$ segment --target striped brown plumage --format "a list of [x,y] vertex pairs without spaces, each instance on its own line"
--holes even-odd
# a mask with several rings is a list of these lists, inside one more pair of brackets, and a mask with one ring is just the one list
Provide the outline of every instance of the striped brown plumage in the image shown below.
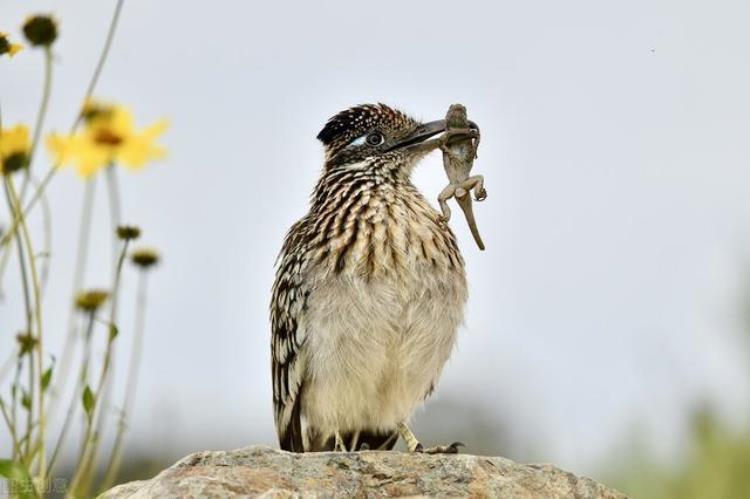
[[412,167],[430,150],[419,134],[421,123],[390,107],[380,104],[356,106],[332,117],[318,136],[325,146],[325,166],[311,198],[310,211],[289,230],[278,259],[271,304],[273,399],[277,432],[282,449],[299,452],[332,449],[336,431],[340,433],[349,451],[364,448],[391,448],[397,441],[396,424],[407,420],[416,406],[431,392],[454,345],[456,329],[461,322],[466,295],[463,261],[452,232],[411,182]]

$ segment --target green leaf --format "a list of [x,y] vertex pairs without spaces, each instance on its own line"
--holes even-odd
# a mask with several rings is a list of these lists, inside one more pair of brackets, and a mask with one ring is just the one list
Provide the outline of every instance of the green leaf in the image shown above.
[[118,336],[119,332],[118,328],[115,324],[111,323],[110,322],[109,329],[109,341],[112,341]]
[[26,409],[27,410],[31,410],[32,402],[30,394],[24,390],[23,389],[22,394],[21,401],[22,407]]
[[94,407],[95,401],[95,397],[92,391],[88,385],[87,385],[84,390],[82,397],[82,401],[85,412],[90,418]]
[[41,383],[42,391],[46,391],[51,381],[53,370],[53,366],[50,366],[43,374],[41,379]]
[[32,480],[26,468],[19,462],[6,459],[0,459],[0,477],[5,477],[8,481],[7,487],[9,487],[11,495],[25,499],[32,499],[38,497],[35,490]]

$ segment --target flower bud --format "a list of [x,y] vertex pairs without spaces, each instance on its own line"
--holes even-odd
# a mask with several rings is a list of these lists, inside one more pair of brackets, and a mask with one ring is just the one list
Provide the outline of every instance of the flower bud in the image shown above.
[[23,25],[23,32],[30,45],[48,47],[52,45],[58,36],[58,30],[56,22],[51,16],[45,15],[36,15],[29,18]]
[[134,251],[131,255],[131,260],[133,264],[145,270],[155,265],[159,262],[159,257],[158,253],[154,250],[149,248],[141,248]]

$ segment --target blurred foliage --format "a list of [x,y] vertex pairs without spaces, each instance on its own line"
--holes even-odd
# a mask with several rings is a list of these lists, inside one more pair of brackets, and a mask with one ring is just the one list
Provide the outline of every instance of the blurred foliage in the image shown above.
[[[686,450],[677,463],[670,466],[657,462],[645,446],[638,446],[626,463],[612,467],[609,474],[610,479],[604,481],[633,497],[648,499],[654,498],[667,499],[743,499],[750,498],[750,421],[741,429],[733,429],[721,420],[710,406],[706,405],[693,411]],[[750,360],[750,274],[748,274],[747,283],[740,308],[744,325],[744,336],[737,341]]]
[[742,499],[750,497],[750,430],[739,431],[728,429],[709,408],[695,411],[689,435],[688,449],[676,467],[657,463],[646,450],[641,450],[635,453],[629,462],[612,473],[613,478],[604,481],[632,497],[643,498],[678,499]]

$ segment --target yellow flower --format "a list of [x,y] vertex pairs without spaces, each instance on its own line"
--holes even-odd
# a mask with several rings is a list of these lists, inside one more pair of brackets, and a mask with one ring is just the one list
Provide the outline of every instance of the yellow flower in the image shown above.
[[24,125],[18,125],[14,127],[0,130],[0,171],[5,175],[15,172],[28,166],[29,156],[31,145],[29,135],[29,129]]
[[110,164],[121,164],[133,170],[142,169],[149,161],[161,159],[166,155],[165,149],[154,141],[164,133],[168,125],[166,120],[161,120],[139,131],[135,129],[132,112],[123,106],[93,101],[88,101],[84,107],[81,114],[85,124],[81,131],[69,136],[51,134],[47,140],[47,145],[54,158],[55,163],[59,165],[74,164],[82,177],[88,178]]
[[21,50],[22,50],[23,46],[19,44],[15,44],[10,41],[6,33],[0,32],[0,56],[7,54],[11,57]]

